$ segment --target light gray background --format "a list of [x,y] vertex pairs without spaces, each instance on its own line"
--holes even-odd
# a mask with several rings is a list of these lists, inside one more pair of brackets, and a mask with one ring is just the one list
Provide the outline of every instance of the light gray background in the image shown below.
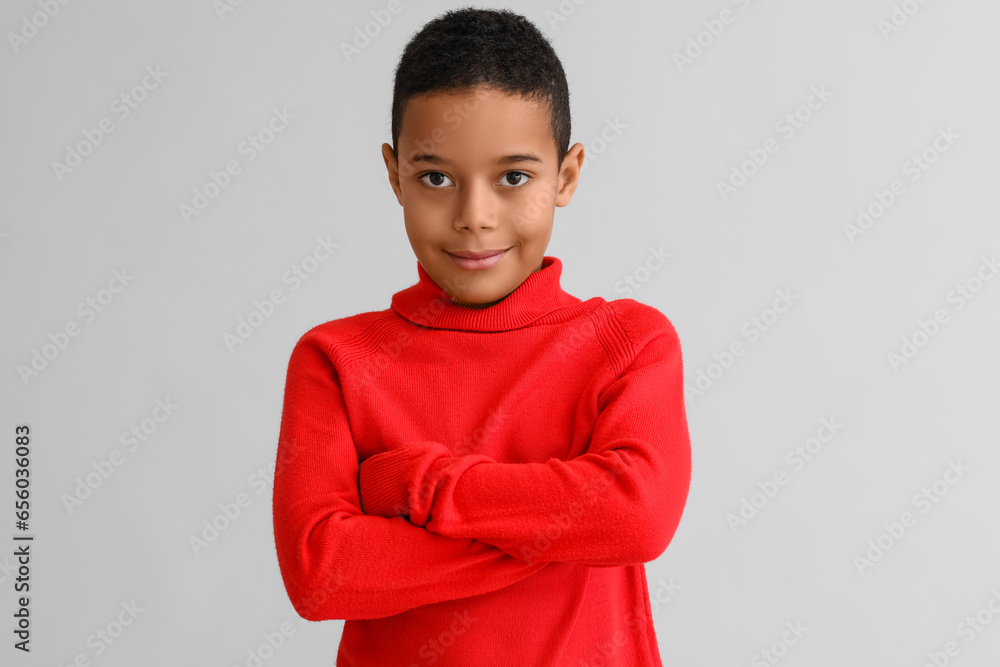
[[[664,665],[750,665],[795,622],[808,629],[780,661],[780,665],[921,665],[952,640],[960,651],[948,664],[987,666],[1000,658],[1000,621],[986,604],[1000,588],[998,397],[1000,280],[974,281],[986,258],[1000,259],[998,208],[1000,9],[988,0],[799,2],[776,0],[651,3],[506,2],[549,34],[569,74],[574,135],[591,156],[571,205],[558,211],[549,253],[564,260],[563,288],[577,297],[621,298],[624,276],[645,280],[632,296],[665,312],[682,337],[694,471],[689,503],[674,541],[648,571],[655,622]],[[264,665],[332,665],[343,622],[302,623],[288,602],[277,568],[271,525],[271,479],[288,357],[297,338],[316,323],[388,306],[391,294],[417,281],[416,265],[378,148],[388,140],[393,67],[408,38],[433,16],[464,3],[409,1],[349,63],[340,49],[388,2],[329,3],[244,1],[222,16],[211,2],[69,2],[15,50],[9,39],[41,10],[37,0],[4,2],[0,70],[3,197],[0,201],[0,310],[3,320],[0,486],[2,535],[3,664],[66,665],[81,653],[98,665],[239,665],[286,621],[294,631]],[[32,654],[13,649],[13,437],[18,422],[32,426]],[[243,169],[201,214],[186,223],[178,210],[231,159]],[[276,288],[286,301],[233,352],[222,337]],[[771,136],[781,147],[725,202],[716,185]],[[27,384],[16,370],[72,320],[81,331]],[[896,178],[906,190],[853,244],[844,230]],[[188,541],[242,492],[251,504],[198,555]],[[106,117],[115,129],[61,181],[52,167]],[[949,318],[914,358],[894,369],[888,360],[940,307]],[[276,107],[295,117],[251,163],[237,150],[241,142],[267,125]],[[787,482],[736,532],[726,517],[780,470]],[[71,513],[63,499],[117,448],[125,460]],[[878,561],[861,573],[855,561],[907,510],[917,519]],[[296,291],[281,277],[327,237],[339,246]],[[76,308],[123,269],[135,278],[89,323]],[[824,417],[843,426],[812,460],[796,471],[785,454],[817,434]],[[674,57],[725,9],[732,20],[689,66],[678,67]],[[100,656],[90,637],[134,600],[143,611]],[[179,406],[134,452],[119,437],[154,414],[157,398]],[[903,170],[948,127],[957,138],[916,182]],[[166,75],[124,120],[110,105],[142,82],[148,66]],[[919,508],[912,497],[942,478],[951,460],[969,468],[935,503]],[[755,341],[748,334],[753,317],[765,317],[780,289],[795,299]],[[710,366],[737,340],[745,352],[722,372]],[[916,13],[889,35],[879,26],[905,5]],[[796,111],[809,118],[787,139],[775,124]],[[970,640],[958,625],[977,613],[991,621]],[[672,254],[658,271],[645,272],[650,246]],[[978,293],[959,310],[954,288],[969,280]],[[831,93],[826,102],[801,109],[813,86]],[[701,396],[692,391],[700,371],[715,376]]]

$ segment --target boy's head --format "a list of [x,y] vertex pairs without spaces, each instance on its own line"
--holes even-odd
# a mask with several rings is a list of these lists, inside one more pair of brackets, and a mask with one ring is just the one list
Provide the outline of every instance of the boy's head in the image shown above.
[[[575,191],[583,158],[582,144],[568,148],[571,125],[568,86],[562,65],[545,36],[525,18],[509,11],[467,8],[448,12],[427,23],[407,44],[396,69],[392,110],[392,145],[383,144],[382,153],[397,200],[403,208],[406,231],[417,259],[430,276],[459,304],[472,308],[492,305],[517,288],[541,264],[551,233],[555,206],[566,206]],[[490,259],[464,260],[457,255],[501,251]]]

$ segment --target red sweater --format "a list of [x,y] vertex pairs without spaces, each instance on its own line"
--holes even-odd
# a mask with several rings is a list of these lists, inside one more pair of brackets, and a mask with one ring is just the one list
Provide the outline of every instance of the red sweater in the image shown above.
[[675,533],[689,492],[691,452],[683,395],[681,346],[674,327],[660,311],[631,299],[582,301],[560,289],[561,260],[546,255],[542,267],[496,305],[474,310],[454,304],[418,263],[419,282],[393,295],[390,309],[329,321],[307,331],[293,348],[288,366],[273,489],[273,517],[278,563],[289,598],[297,613],[309,620],[345,619],[337,666],[475,666],[560,667],[661,665],[643,564],[662,554]]

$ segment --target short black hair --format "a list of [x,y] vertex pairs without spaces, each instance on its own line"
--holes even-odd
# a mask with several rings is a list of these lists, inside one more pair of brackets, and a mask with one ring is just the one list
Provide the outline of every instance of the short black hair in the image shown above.
[[454,93],[469,92],[479,86],[491,87],[547,105],[550,109],[552,134],[556,145],[559,167],[568,151],[571,128],[568,84],[562,64],[546,36],[525,17],[506,9],[483,9],[468,7],[449,11],[434,18],[412,37],[404,49],[396,68],[393,92],[391,127],[393,153],[397,155],[397,143],[407,102],[414,96],[435,91]]

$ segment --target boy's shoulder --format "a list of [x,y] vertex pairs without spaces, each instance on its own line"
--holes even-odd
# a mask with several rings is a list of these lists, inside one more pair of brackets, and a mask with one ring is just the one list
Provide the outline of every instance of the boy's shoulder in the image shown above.
[[323,322],[312,327],[303,333],[295,345],[316,344],[330,352],[335,348],[330,346],[337,344],[346,344],[350,345],[352,341],[359,342],[369,337],[370,330],[381,325],[390,325],[397,320],[390,309],[376,311],[368,311]]
[[616,299],[602,303],[589,313],[594,323],[598,337],[611,365],[612,372],[616,376],[628,368],[644,349],[654,341],[665,343],[667,347],[648,348],[658,350],[655,354],[664,354],[667,349],[673,354],[681,355],[681,342],[673,323],[658,309],[634,299]]
[[673,324],[667,316],[657,308],[630,298],[607,300],[590,314],[606,328],[615,330],[626,337],[634,345],[641,346],[653,338],[664,335],[679,341],[677,332]]
[[604,302],[588,313],[594,323],[597,336],[616,375],[632,364],[641,351],[653,341],[658,340],[667,344],[667,348],[681,355],[681,345],[677,332],[668,317],[655,307],[627,298],[623,298]]

